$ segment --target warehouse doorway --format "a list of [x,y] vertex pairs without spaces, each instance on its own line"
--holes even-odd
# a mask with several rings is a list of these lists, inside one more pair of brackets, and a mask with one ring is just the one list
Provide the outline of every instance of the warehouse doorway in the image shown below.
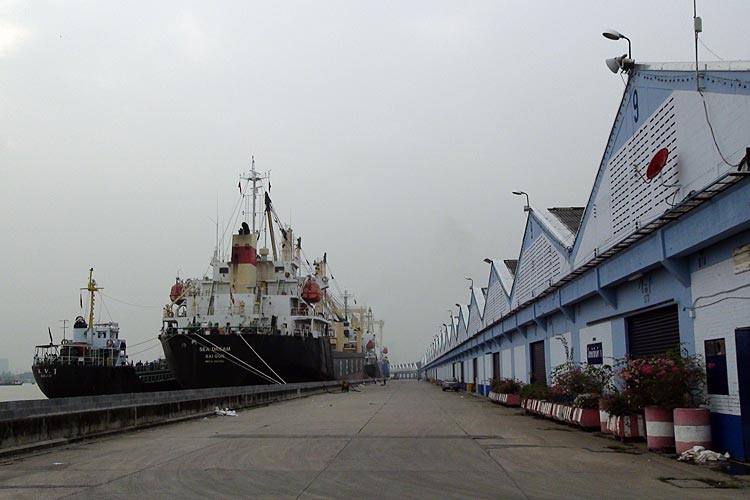
[[477,386],[478,376],[477,378],[478,370],[478,360],[475,356],[472,361],[472,392],[477,392]]
[[662,354],[680,348],[680,341],[678,309],[676,304],[665,307],[648,311],[628,317],[626,322],[627,328],[628,351],[629,357],[636,357]]
[[541,383],[546,384],[546,373],[545,352],[544,341],[539,341],[530,344],[531,372],[531,383],[539,382]]
[[744,456],[744,460],[750,460],[750,328],[740,328],[735,331],[735,344],[737,360],[738,391],[739,393],[741,427],[742,433],[742,441]]

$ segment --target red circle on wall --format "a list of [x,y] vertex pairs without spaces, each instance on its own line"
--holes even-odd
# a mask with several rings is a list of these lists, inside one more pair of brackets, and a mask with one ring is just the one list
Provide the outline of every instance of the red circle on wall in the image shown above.
[[658,151],[651,160],[649,164],[647,169],[646,174],[647,179],[651,180],[659,174],[666,164],[668,159],[669,154],[669,150],[667,148],[663,148]]

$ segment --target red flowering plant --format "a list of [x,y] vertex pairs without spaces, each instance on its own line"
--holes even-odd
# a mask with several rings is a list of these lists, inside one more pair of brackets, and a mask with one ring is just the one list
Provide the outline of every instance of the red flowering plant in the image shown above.
[[685,349],[668,352],[663,355],[644,357],[624,360],[617,374],[635,403],[641,407],[650,406],[657,406],[670,409],[683,407],[694,408],[706,403],[705,392],[705,370],[701,355],[692,355]]

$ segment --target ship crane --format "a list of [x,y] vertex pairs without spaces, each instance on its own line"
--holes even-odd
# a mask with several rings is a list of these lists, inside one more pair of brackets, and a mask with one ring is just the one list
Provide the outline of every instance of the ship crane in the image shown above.
[[273,219],[275,218],[280,227],[281,225],[280,220],[273,207],[269,194],[266,191],[265,196],[265,200],[266,212],[268,220],[269,229],[269,233],[271,241],[271,245],[273,256],[274,261],[278,260],[278,256],[275,241],[275,234],[273,228]]

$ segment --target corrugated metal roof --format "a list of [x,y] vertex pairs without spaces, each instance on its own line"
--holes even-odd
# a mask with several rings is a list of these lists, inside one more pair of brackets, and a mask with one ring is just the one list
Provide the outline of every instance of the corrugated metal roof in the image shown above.
[[[695,71],[695,62],[645,62],[635,64],[635,70],[650,71]],[[750,61],[738,60],[732,61],[708,61],[699,63],[699,71],[746,71],[750,70]]]
[[573,246],[577,233],[573,231],[548,209],[534,209],[532,206],[530,217],[534,217],[547,231],[550,236],[563,246],[569,249]]
[[585,207],[554,207],[546,209],[554,216],[574,234],[577,234],[578,230],[580,227]]
[[518,261],[517,259],[505,259],[503,261],[507,268],[509,270],[513,277],[515,277]]

